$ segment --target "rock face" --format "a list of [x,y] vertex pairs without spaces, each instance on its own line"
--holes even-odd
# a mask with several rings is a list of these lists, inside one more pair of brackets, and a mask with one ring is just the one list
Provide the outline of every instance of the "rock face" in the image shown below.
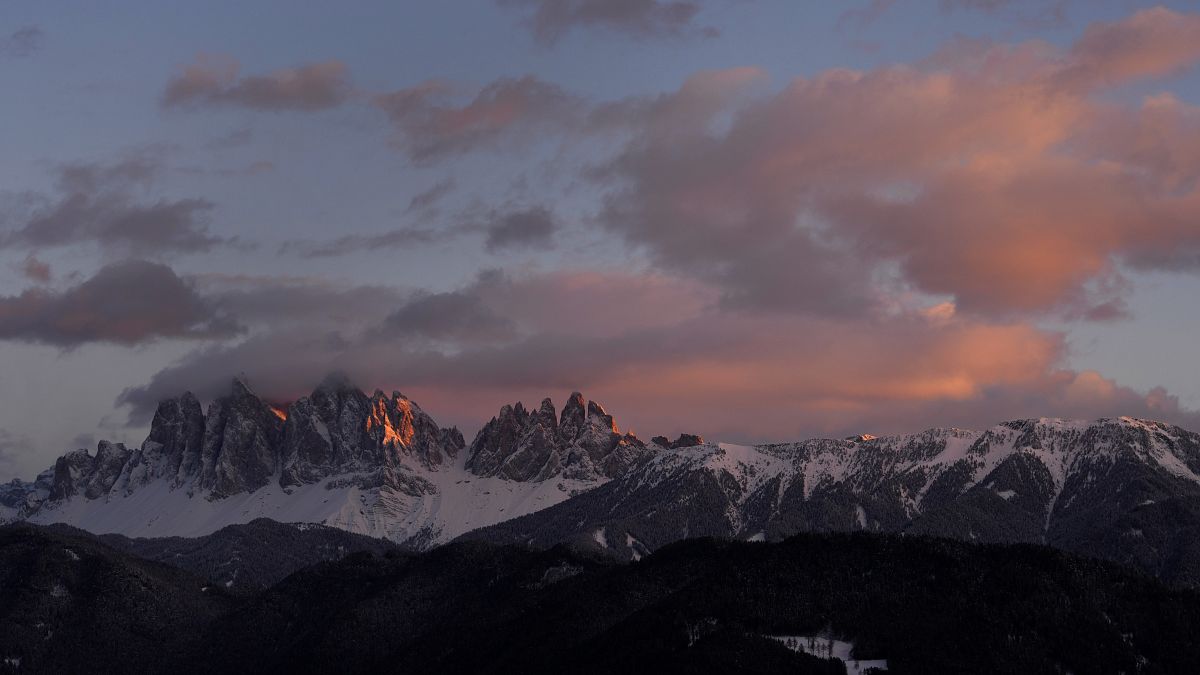
[[389,397],[379,390],[369,397],[341,377],[330,377],[309,397],[301,398],[289,407],[283,430],[282,456],[284,485],[308,484],[339,474],[370,474],[369,482],[408,488],[409,484],[397,480],[396,469],[405,462],[415,462],[426,468],[434,468],[457,456],[464,444],[461,433],[454,429],[442,429],[421,408],[397,391]]
[[155,467],[154,473],[167,477],[174,486],[182,485],[189,477],[197,474],[199,470],[206,425],[201,405],[194,395],[186,393],[179,397],[160,402],[152,422],[150,434],[142,446],[142,451],[147,460],[147,465]]
[[578,391],[569,397],[559,417],[551,399],[545,398],[536,411],[527,411],[520,402],[506,406],[480,430],[468,450],[466,468],[477,476],[496,476],[517,481],[542,481],[560,475],[581,480],[618,477],[649,456],[647,446],[631,434],[621,434],[611,415],[598,403],[585,400]]
[[199,488],[210,491],[213,497],[218,498],[242,492],[251,492],[267,484],[279,468],[279,451],[283,422],[273,409],[252,392],[241,380],[235,380],[232,392],[227,396],[217,399],[210,406],[206,420],[200,460]]

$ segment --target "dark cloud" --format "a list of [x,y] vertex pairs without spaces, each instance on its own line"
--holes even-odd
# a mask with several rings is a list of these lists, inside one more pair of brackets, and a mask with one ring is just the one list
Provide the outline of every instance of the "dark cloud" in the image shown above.
[[20,266],[20,270],[23,276],[32,281],[41,284],[48,283],[52,277],[52,271],[49,264],[30,254],[22,262]]
[[278,251],[282,254],[293,254],[308,258],[333,257],[368,251],[419,246],[447,240],[453,236],[453,232],[418,226],[407,226],[376,234],[352,234],[325,241],[299,240],[284,242]]
[[390,338],[417,339],[434,343],[449,342],[456,344],[489,344],[512,339],[517,333],[516,324],[490,307],[475,293],[468,291],[454,291],[439,293],[419,293],[386,317],[372,337],[386,336]]
[[454,178],[447,178],[436,183],[413,197],[408,205],[407,212],[416,212],[424,214],[430,214],[434,212],[436,204],[452,191],[456,184]]
[[239,76],[240,65],[233,58],[218,56],[202,56],[194,63],[185,67],[169,81],[162,97],[163,107],[175,107],[205,105],[216,106],[227,105],[267,111],[300,110],[311,111],[337,107],[349,99],[352,89],[347,68],[340,61],[328,61],[279,70],[266,75]]
[[231,131],[223,135],[214,138],[205,143],[205,147],[211,150],[222,150],[246,146],[253,140],[254,136],[252,129],[245,128]]
[[4,429],[0,429],[0,470],[7,476],[11,476],[19,464],[19,457],[31,453],[32,445],[27,437],[15,435]]
[[457,105],[450,86],[445,82],[431,81],[409,88],[377,96],[374,103],[387,114],[395,130],[395,144],[418,164],[428,164],[445,157],[483,148],[495,148],[526,140],[541,138],[550,131],[567,129],[579,123],[584,106],[582,100],[558,86],[531,76],[515,79],[503,78],[488,84],[469,101]]
[[307,258],[334,257],[369,251],[402,249],[448,241],[466,235],[483,234],[485,249],[493,254],[507,249],[550,248],[559,226],[554,214],[544,206],[525,207],[508,205],[502,208],[481,210],[475,208],[459,216],[455,223],[439,228],[420,226],[405,226],[375,234],[352,234],[325,241],[295,240],[283,243],[278,251],[282,254],[292,254]]
[[39,343],[70,348],[93,342],[105,342],[129,345],[139,344],[163,338],[221,338],[233,336],[241,330],[233,321],[219,313],[167,266],[151,262],[133,260],[107,265],[84,282],[59,292],[41,289],[30,289],[17,296],[0,297],[0,339]]
[[151,156],[137,156],[112,164],[71,164],[59,168],[56,195],[35,197],[37,205],[25,212],[8,216],[20,223],[15,229],[0,233],[0,248],[38,248],[90,243],[119,253],[137,255],[203,252],[227,241],[208,233],[207,217],[214,205],[207,200],[195,198],[173,199],[154,198],[148,194],[148,189],[166,169],[161,162]]
[[21,58],[29,56],[40,49],[44,41],[45,34],[38,26],[27,26],[16,30],[6,38],[0,38],[0,58]]
[[571,31],[577,29],[599,28],[639,38],[650,38],[691,35],[717,36],[717,28],[696,26],[695,20],[701,9],[701,3],[696,1],[666,0],[497,0],[499,5],[523,11],[536,39],[544,45],[552,45]]
[[357,331],[374,324],[390,311],[408,300],[412,292],[388,286],[367,285],[349,286],[309,277],[289,277],[226,275],[203,275],[193,279],[193,286],[213,307],[247,325],[321,333],[332,331]]
[[485,247],[489,252],[497,252],[506,249],[550,248],[553,243],[553,238],[558,229],[558,224],[552,212],[547,208],[539,206],[531,208],[493,214],[493,218],[481,227],[486,234]]
[[990,11],[994,11],[1011,6],[1015,0],[939,0],[939,5],[943,11],[953,11],[963,9],[969,10]]

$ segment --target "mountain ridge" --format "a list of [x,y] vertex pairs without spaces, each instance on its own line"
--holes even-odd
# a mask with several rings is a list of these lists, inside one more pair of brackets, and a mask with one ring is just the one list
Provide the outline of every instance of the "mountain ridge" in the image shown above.
[[257,518],[324,524],[423,550],[461,537],[539,546],[570,542],[624,559],[635,559],[676,540],[696,536],[777,540],[798,532],[854,530],[937,535],[976,541],[1045,543],[1134,565],[1171,582],[1200,583],[1200,549],[1181,533],[1200,532],[1200,435],[1173,425],[1125,417],[1087,421],[1038,418],[1005,422],[980,431],[940,427],[917,433],[744,446],[712,442],[685,433],[673,442],[659,435],[646,442],[622,431],[602,405],[574,392],[559,411],[548,397],[535,409],[505,404],[468,445],[456,428],[443,428],[400,392],[365,394],[344,378],[332,376],[281,412],[260,398],[240,379],[204,413],[195,397],[187,393],[159,404],[149,436],[139,449],[101,441],[95,455],[79,450],[67,453],[32,482],[16,481],[0,486],[0,517],[39,523],[64,522],[90,531],[138,537],[200,536]]

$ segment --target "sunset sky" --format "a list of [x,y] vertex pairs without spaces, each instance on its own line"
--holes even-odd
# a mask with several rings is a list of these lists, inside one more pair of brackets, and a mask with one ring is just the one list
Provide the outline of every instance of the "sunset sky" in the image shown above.
[[32,476],[65,451],[104,438],[140,444],[157,400],[189,390],[209,400],[241,373],[259,393],[281,403],[305,394],[329,371],[344,371],[365,389],[401,390],[445,425],[458,424],[469,436],[504,403],[582,391],[643,437],[684,432],[745,442],[912,431],[932,426],[984,427],[1012,418],[1136,415],[1200,427],[1200,2],[962,0],[818,2],[787,0],[456,0],[452,2],[7,2],[0,7],[0,479]]

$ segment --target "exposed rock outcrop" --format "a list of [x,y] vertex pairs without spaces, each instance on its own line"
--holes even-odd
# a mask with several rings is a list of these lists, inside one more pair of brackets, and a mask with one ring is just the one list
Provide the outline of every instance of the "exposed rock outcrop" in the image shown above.
[[527,411],[521,403],[506,406],[480,430],[468,450],[467,469],[476,475],[495,476],[517,481],[542,481],[558,475],[578,479],[611,478],[621,475],[648,455],[647,446],[631,434],[621,434],[613,419],[598,402],[586,400],[576,391],[569,398],[559,416],[551,399],[545,398],[536,411]]

